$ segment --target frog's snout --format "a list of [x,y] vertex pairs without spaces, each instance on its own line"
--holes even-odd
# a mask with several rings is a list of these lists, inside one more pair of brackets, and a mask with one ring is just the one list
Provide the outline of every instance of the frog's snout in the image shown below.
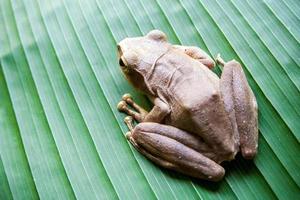
[[121,47],[118,43],[117,45],[117,49],[119,54],[122,52]]
[[121,47],[118,43],[117,46],[117,50],[119,60],[123,54]]

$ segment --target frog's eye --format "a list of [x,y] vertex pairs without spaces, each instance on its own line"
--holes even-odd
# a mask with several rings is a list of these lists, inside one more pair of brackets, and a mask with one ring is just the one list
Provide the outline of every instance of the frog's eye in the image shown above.
[[121,66],[125,66],[125,65],[120,57],[119,62],[120,67]]
[[127,65],[124,64],[127,63],[123,61],[122,56],[119,60],[119,65],[123,67]]
[[166,37],[165,33],[161,32],[163,31],[157,30],[154,30],[150,31],[147,35],[147,37],[153,39],[153,40],[162,41],[167,41],[167,37]]

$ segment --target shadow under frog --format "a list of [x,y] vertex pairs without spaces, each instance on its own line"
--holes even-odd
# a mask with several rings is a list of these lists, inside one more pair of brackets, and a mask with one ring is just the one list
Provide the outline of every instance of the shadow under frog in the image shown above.
[[[241,151],[243,158],[252,159],[257,151],[258,132],[257,111],[257,103],[240,64],[234,60],[225,63],[219,56],[217,60],[223,67],[221,79],[211,71],[215,64],[208,54],[198,47],[173,45],[167,42],[166,34],[158,30],[153,30],[143,37],[127,38],[121,41],[118,45],[119,64],[127,80],[137,89],[145,94],[155,106],[148,112],[133,101],[132,97],[128,94],[123,95],[122,100],[118,105],[119,110],[129,115],[124,120],[130,131],[125,135],[133,146],[146,157],[160,166],[197,178],[213,181],[220,181],[226,172],[220,164],[224,161],[229,161],[234,159],[237,152]],[[133,119],[141,123],[133,127]]]

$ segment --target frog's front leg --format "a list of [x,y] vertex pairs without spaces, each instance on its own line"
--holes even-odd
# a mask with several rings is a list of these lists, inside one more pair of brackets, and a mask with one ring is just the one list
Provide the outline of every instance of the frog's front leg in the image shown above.
[[246,77],[241,66],[237,61],[233,60],[225,63],[218,54],[217,62],[223,65],[223,71],[221,76],[220,85],[220,89],[223,97],[225,108],[229,114],[229,117],[232,123],[234,129],[237,129],[236,138],[240,137],[239,138],[241,152],[244,158],[248,159],[252,159],[255,155],[257,151],[258,135],[257,103],[254,95],[251,89],[248,84]]
[[[122,96],[122,100],[118,103],[117,107],[119,111],[124,112],[131,116],[136,120],[139,122],[142,122],[148,113],[147,111],[140,106],[134,102],[130,94],[125,94]],[[128,104],[129,105],[135,109],[136,110],[132,110],[128,108]]]
[[[120,101],[117,107],[119,111],[124,112],[131,116],[136,120],[139,122],[156,122],[158,123],[162,121],[170,112],[169,106],[165,103],[159,98],[153,98],[154,107],[152,108],[150,112],[148,112],[145,110],[140,106],[134,102],[130,94],[124,94],[122,98],[122,101]],[[134,108],[137,111],[134,111],[128,108],[127,104]]]
[[201,153],[195,150],[195,148],[202,143],[197,143],[197,139],[194,135],[171,126],[150,122],[139,123],[136,127],[133,128],[131,116],[124,119],[130,130],[126,135],[127,139],[131,142],[134,147],[146,157],[162,167],[173,170],[192,177],[204,179],[212,181],[219,181],[224,176],[225,172],[224,168]]
[[215,62],[214,61],[205,51],[198,47],[194,46],[187,46],[173,45],[173,47],[181,51],[191,57],[198,61],[206,66],[211,69],[215,66]]

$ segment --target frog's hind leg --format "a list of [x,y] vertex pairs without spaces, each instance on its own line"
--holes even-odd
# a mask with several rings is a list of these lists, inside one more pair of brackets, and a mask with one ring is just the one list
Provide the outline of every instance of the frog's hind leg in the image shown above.
[[257,103],[254,95],[251,89],[248,84],[246,77],[241,66],[237,61],[233,60],[225,63],[218,54],[217,62],[224,66],[220,82],[220,88],[223,98],[225,108],[229,115],[235,133],[235,139],[239,140],[241,152],[244,158],[251,159],[254,157],[257,151],[258,133],[257,108]]
[[[222,166],[221,166],[195,149],[197,145],[201,145],[201,142],[197,144],[197,139],[194,135],[171,126],[150,122],[144,122],[139,124],[126,134],[127,138],[137,150],[149,159],[161,166],[193,177],[214,181],[218,181],[223,178],[225,171]],[[131,123],[129,117],[127,123]],[[132,125],[128,126],[132,128]]]
[[[122,97],[122,101],[120,101],[117,106],[117,107],[119,111],[124,112],[131,116],[136,120],[139,122],[142,122],[144,118],[145,118],[148,113],[147,111],[140,106],[134,102],[130,94],[124,94]],[[131,110],[128,106],[129,105],[136,110]]]

